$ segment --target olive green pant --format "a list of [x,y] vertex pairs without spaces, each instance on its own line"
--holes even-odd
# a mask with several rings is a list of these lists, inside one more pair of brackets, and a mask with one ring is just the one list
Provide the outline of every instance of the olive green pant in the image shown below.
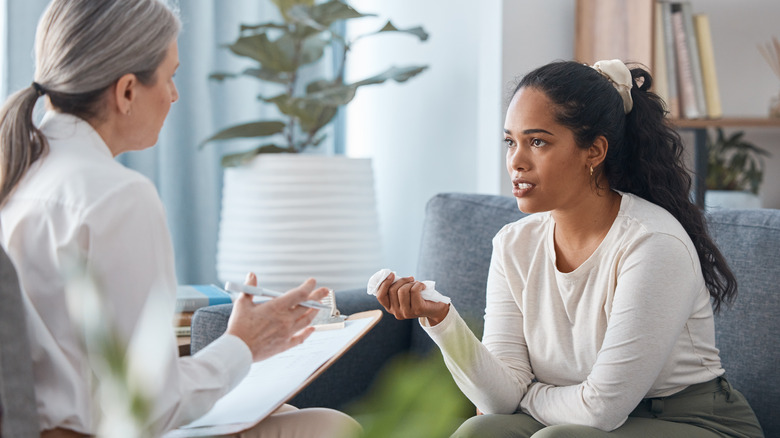
[[732,388],[725,378],[720,377],[711,381],[691,386],[673,396],[651,399],[644,399],[630,415],[624,424],[610,433],[592,427],[575,425],[558,425],[546,427],[528,415],[522,413],[507,415],[492,414],[475,416],[464,422],[452,436],[456,438],[476,437],[537,438],[613,438],[618,437],[669,438],[764,437],[762,431],[753,411],[741,393]]

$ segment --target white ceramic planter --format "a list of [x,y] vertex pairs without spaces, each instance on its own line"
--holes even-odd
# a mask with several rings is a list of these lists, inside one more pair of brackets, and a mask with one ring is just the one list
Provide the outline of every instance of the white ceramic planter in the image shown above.
[[217,254],[217,272],[221,281],[244,281],[247,272],[256,272],[261,286],[282,291],[295,287],[309,277],[317,278],[318,284],[337,290],[365,287],[369,277],[380,268],[381,252],[371,159],[356,159],[339,156],[324,156],[280,154],[259,155],[250,165],[225,169],[222,207]]
[[745,191],[708,190],[705,194],[705,206],[706,210],[725,208],[736,209],[748,209],[761,208],[760,198],[752,193]]

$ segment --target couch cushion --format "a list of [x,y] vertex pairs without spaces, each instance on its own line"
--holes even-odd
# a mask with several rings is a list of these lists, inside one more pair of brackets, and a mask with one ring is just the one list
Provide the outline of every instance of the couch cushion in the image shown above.
[[[485,304],[485,290],[492,250],[492,238],[506,224],[517,220],[526,215],[519,211],[514,198],[474,194],[445,193],[434,196],[427,204],[416,278],[420,280],[436,280],[436,289],[452,299],[459,312],[481,339]],[[413,325],[412,348],[415,353],[427,352],[434,344],[417,323]]]
[[720,210],[709,213],[707,220],[710,232],[735,275],[738,283],[738,296],[733,306],[724,309],[715,317],[716,339],[727,377],[734,387],[744,394],[755,410],[766,436],[780,436],[780,421],[774,414],[780,410],[780,383],[775,380],[780,370],[780,317],[780,269],[777,264],[780,253],[780,210],[758,209],[754,210]]

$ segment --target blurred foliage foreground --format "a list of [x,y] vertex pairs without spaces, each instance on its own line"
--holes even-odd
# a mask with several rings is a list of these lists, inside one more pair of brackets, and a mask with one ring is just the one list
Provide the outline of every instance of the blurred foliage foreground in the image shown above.
[[474,408],[457,387],[445,365],[440,354],[437,350],[436,353],[424,358],[413,356],[407,356],[396,359],[384,367],[376,381],[365,397],[347,407],[346,411],[360,422],[364,428],[364,438],[433,438],[450,436],[464,420],[475,414]]

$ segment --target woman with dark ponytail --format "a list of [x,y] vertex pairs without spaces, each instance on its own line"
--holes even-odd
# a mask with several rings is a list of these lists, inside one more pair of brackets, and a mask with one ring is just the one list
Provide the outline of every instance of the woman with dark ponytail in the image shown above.
[[651,74],[639,67],[630,69],[618,59],[589,66],[573,62],[554,62],[528,73],[516,87],[507,111],[504,129],[507,167],[519,209],[531,215],[506,226],[496,235],[487,286],[487,301],[483,339],[477,340],[455,310],[455,305],[422,300],[420,293],[424,286],[410,278],[387,278],[376,293],[381,304],[399,319],[416,317],[441,349],[452,376],[481,413],[465,422],[453,437],[763,437],[755,415],[743,396],[727,382],[715,344],[713,314],[736,297],[736,280],[708,233],[701,210],[690,201],[691,179],[683,163],[681,139],[666,121],[663,102],[651,91]]
[[[177,40],[181,21],[163,0],[52,0],[39,22],[36,37],[34,82],[8,99],[0,111],[0,242],[17,270],[25,306],[41,438],[100,436],[158,436],[198,419],[246,376],[253,362],[263,360],[303,342],[315,329],[309,325],[317,312],[299,305],[302,301],[323,299],[329,291],[311,279],[265,304],[254,303],[247,293],[237,298],[224,335],[193,356],[179,358],[173,330],[142,341],[147,348],[143,358],[130,358],[129,363],[156,360],[140,386],[149,405],[138,404],[136,398],[116,402],[133,403],[133,412],[146,416],[136,430],[100,430],[102,406],[94,398],[93,376],[87,343],[69,311],[67,267],[85,266],[106,306],[99,312],[102,322],[89,321],[92,326],[109,327],[122,347],[130,345],[139,332],[150,333],[144,322],[154,327],[171,327],[177,288],[173,250],[162,204],[152,182],[113,159],[123,152],[154,147],[170,107],[179,97],[173,78],[179,64]],[[285,404],[258,424],[240,433],[242,437],[275,437],[298,436],[349,437],[359,434],[360,424],[341,412],[321,408],[299,409]],[[46,113],[39,127],[33,123],[33,109],[39,99],[46,99]],[[130,422],[125,419],[109,426],[124,427]],[[256,285],[257,279],[250,273],[246,282]]]

